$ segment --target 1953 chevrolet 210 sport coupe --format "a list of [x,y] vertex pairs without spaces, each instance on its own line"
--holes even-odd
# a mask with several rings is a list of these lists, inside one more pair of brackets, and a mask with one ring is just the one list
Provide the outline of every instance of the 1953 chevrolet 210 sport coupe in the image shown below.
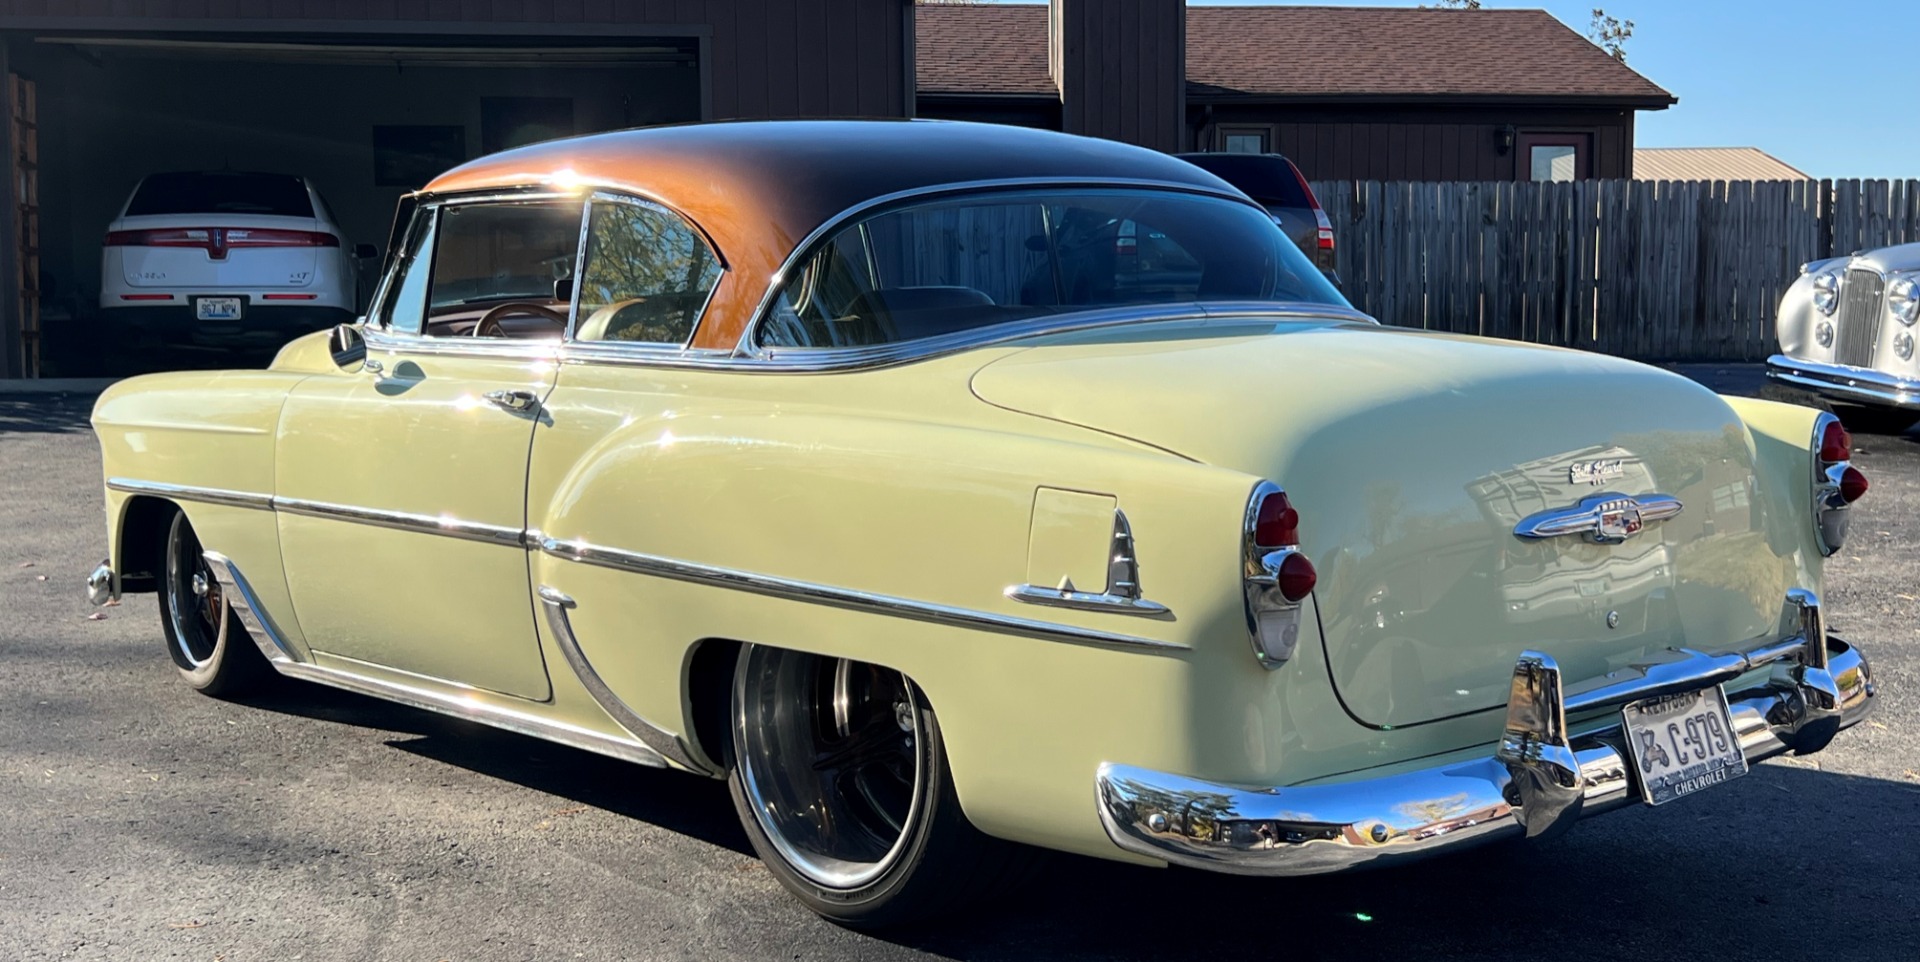
[[1382,327],[1351,309],[1258,206],[1199,168],[1148,150],[1032,130],[915,121],[698,124],[555,141],[477,160],[442,176],[402,204],[381,289],[362,323],[293,341],[265,371],[159,374],[118,383],[98,401],[111,555],[90,583],[95,599],[157,591],[167,650],[191,685],[226,696],[278,674],[351,689],[638,762],[728,779],[745,831],[771,871],[813,910],[850,924],[889,925],[956,908],[1038,848],[1235,873],[1289,875],[1379,865],[1504,837],[1548,837],[1586,815],[1715,788],[1772,754],[1816,752],[1868,710],[1874,692],[1861,653],[1822,628],[1821,572],[1865,486],[1838,422],[1812,409],[1715,394],[1662,370],[1591,354]]

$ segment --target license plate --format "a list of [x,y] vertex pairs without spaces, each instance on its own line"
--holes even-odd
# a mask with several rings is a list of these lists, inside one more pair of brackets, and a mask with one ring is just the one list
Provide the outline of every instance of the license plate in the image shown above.
[[195,316],[198,321],[239,320],[242,315],[242,299],[238,297],[202,297],[195,300]]
[[1723,690],[1716,685],[1710,689],[1644,700],[1627,705],[1623,710],[1628,749],[1641,781],[1643,798],[1651,805],[1659,805],[1747,774],[1748,767],[1733,727]]

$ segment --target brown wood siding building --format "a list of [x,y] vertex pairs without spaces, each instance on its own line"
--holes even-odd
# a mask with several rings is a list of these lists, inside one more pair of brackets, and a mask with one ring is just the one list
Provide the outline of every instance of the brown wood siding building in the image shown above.
[[1049,12],[1049,57],[1051,77],[1059,92],[1061,128],[1067,132],[1118,140],[1166,151],[1178,151],[1184,144],[1185,6],[1181,0],[1054,0]]
[[1197,120],[1195,150],[1227,151],[1229,135],[1261,135],[1272,151],[1285,154],[1313,179],[1479,181],[1530,179],[1529,160],[1525,147],[1534,141],[1579,141],[1591,162],[1584,176],[1601,179],[1630,177],[1634,118],[1633,110],[1547,106],[1438,106],[1414,108],[1398,105],[1232,105],[1203,110]]

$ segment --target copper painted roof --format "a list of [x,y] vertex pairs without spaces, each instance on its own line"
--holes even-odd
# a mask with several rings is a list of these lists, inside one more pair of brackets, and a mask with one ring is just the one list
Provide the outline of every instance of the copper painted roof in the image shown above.
[[[1518,99],[1597,100],[1658,107],[1675,102],[1671,94],[1609,55],[1543,10],[1508,9],[1464,10],[1293,6],[1189,7],[1186,52],[1189,97],[1208,102],[1236,98],[1302,100],[1381,99]],[[1039,5],[940,5],[918,7],[917,86],[923,94],[1058,96],[1047,72],[1047,8]]]
[[1755,147],[1710,147],[1706,148],[1635,148],[1633,152],[1633,176],[1635,180],[1738,181],[1810,180],[1809,175]]
[[539,187],[580,188],[605,187],[649,198],[681,213],[706,232],[728,267],[695,338],[696,347],[732,348],[784,260],[814,230],[851,207],[894,193],[977,181],[1043,179],[1089,182],[1160,181],[1233,192],[1222,180],[1169,155],[1112,141],[1009,126],[928,121],[841,121],[826,120],[710,123],[619,131],[550,141],[482,157],[442,174],[423,189],[430,194]]

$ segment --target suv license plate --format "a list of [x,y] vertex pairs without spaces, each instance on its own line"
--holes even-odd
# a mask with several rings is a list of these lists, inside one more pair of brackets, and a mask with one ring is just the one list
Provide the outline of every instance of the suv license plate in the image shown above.
[[1651,805],[1659,805],[1747,774],[1748,767],[1730,718],[1723,688],[1716,686],[1704,690],[1643,700],[1629,704],[1622,710],[1628,749],[1642,786],[1643,799]]
[[202,321],[237,320],[242,317],[242,299],[238,297],[200,297],[195,302],[195,318]]

